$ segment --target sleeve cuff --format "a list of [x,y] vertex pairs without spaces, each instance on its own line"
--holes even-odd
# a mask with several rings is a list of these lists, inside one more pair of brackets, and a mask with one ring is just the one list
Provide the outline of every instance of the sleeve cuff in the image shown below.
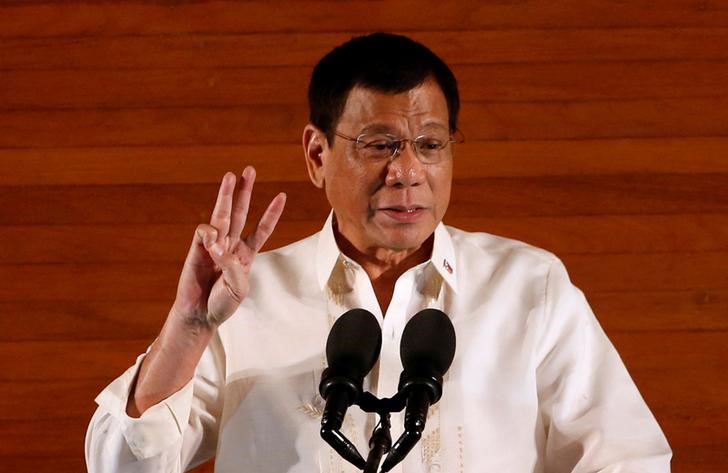
[[139,418],[131,418],[125,413],[130,392],[138,373],[142,361],[146,355],[142,354],[137,358],[136,363],[108,386],[96,397],[95,402],[101,407],[105,409],[120,423],[123,434],[131,451],[137,459],[141,460],[158,455],[169,448],[171,444],[180,440],[183,430],[187,424],[191,409],[193,394],[193,381],[188,382],[185,386],[171,396],[146,410]]

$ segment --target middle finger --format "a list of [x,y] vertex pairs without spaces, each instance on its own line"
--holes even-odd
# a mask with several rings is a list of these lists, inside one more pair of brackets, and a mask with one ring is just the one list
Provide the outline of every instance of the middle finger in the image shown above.
[[256,170],[251,166],[247,166],[242,173],[239,191],[232,210],[231,223],[229,234],[231,241],[237,243],[240,239],[241,234],[246,222],[252,193],[253,186],[256,176]]
[[230,226],[232,202],[236,179],[233,173],[227,172],[223,178],[219,190],[216,203],[211,217],[210,224],[218,230],[217,242],[222,242],[228,235],[228,231]]

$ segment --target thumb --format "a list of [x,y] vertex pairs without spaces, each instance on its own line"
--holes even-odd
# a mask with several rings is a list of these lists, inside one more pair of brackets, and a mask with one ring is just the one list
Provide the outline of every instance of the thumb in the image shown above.
[[205,249],[209,251],[216,241],[217,239],[217,229],[210,225],[205,224],[201,224],[196,228],[195,237],[196,243],[202,244]]
[[186,264],[190,264],[196,266],[207,265],[211,259],[215,259],[210,257],[215,254],[214,247],[216,243],[217,231],[214,227],[204,224],[199,224],[196,229],[190,247],[186,260]]

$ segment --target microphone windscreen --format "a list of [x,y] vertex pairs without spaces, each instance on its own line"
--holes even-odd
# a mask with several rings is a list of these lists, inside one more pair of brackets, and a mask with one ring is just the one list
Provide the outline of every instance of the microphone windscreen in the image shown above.
[[429,308],[421,311],[414,315],[404,328],[400,348],[400,355],[405,371],[421,372],[438,376],[442,376],[449,368],[453,360],[455,351],[455,333],[454,328],[448,316],[440,310]]
[[352,309],[340,316],[333,325],[328,337],[326,347],[326,353],[329,369],[335,373],[357,379],[363,378],[373,367],[379,355],[382,341],[380,326],[375,316],[367,310],[361,309]]

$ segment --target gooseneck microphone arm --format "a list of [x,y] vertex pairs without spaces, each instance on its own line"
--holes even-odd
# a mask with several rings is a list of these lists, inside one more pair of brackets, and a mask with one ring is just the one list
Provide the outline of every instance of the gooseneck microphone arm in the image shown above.
[[[399,391],[406,399],[406,408],[404,420],[404,429],[402,434],[389,452],[381,468],[381,472],[387,472],[404,459],[420,439],[424,430],[429,407],[440,399],[442,388],[442,378],[416,378],[407,379]],[[427,389],[409,389],[416,384],[419,387],[424,387]]]
[[328,367],[323,374],[319,389],[326,402],[322,417],[320,435],[342,457],[362,470],[366,463],[356,448],[340,431],[347,408],[357,400],[362,391],[361,384],[357,384],[355,380],[342,376],[331,376]]

